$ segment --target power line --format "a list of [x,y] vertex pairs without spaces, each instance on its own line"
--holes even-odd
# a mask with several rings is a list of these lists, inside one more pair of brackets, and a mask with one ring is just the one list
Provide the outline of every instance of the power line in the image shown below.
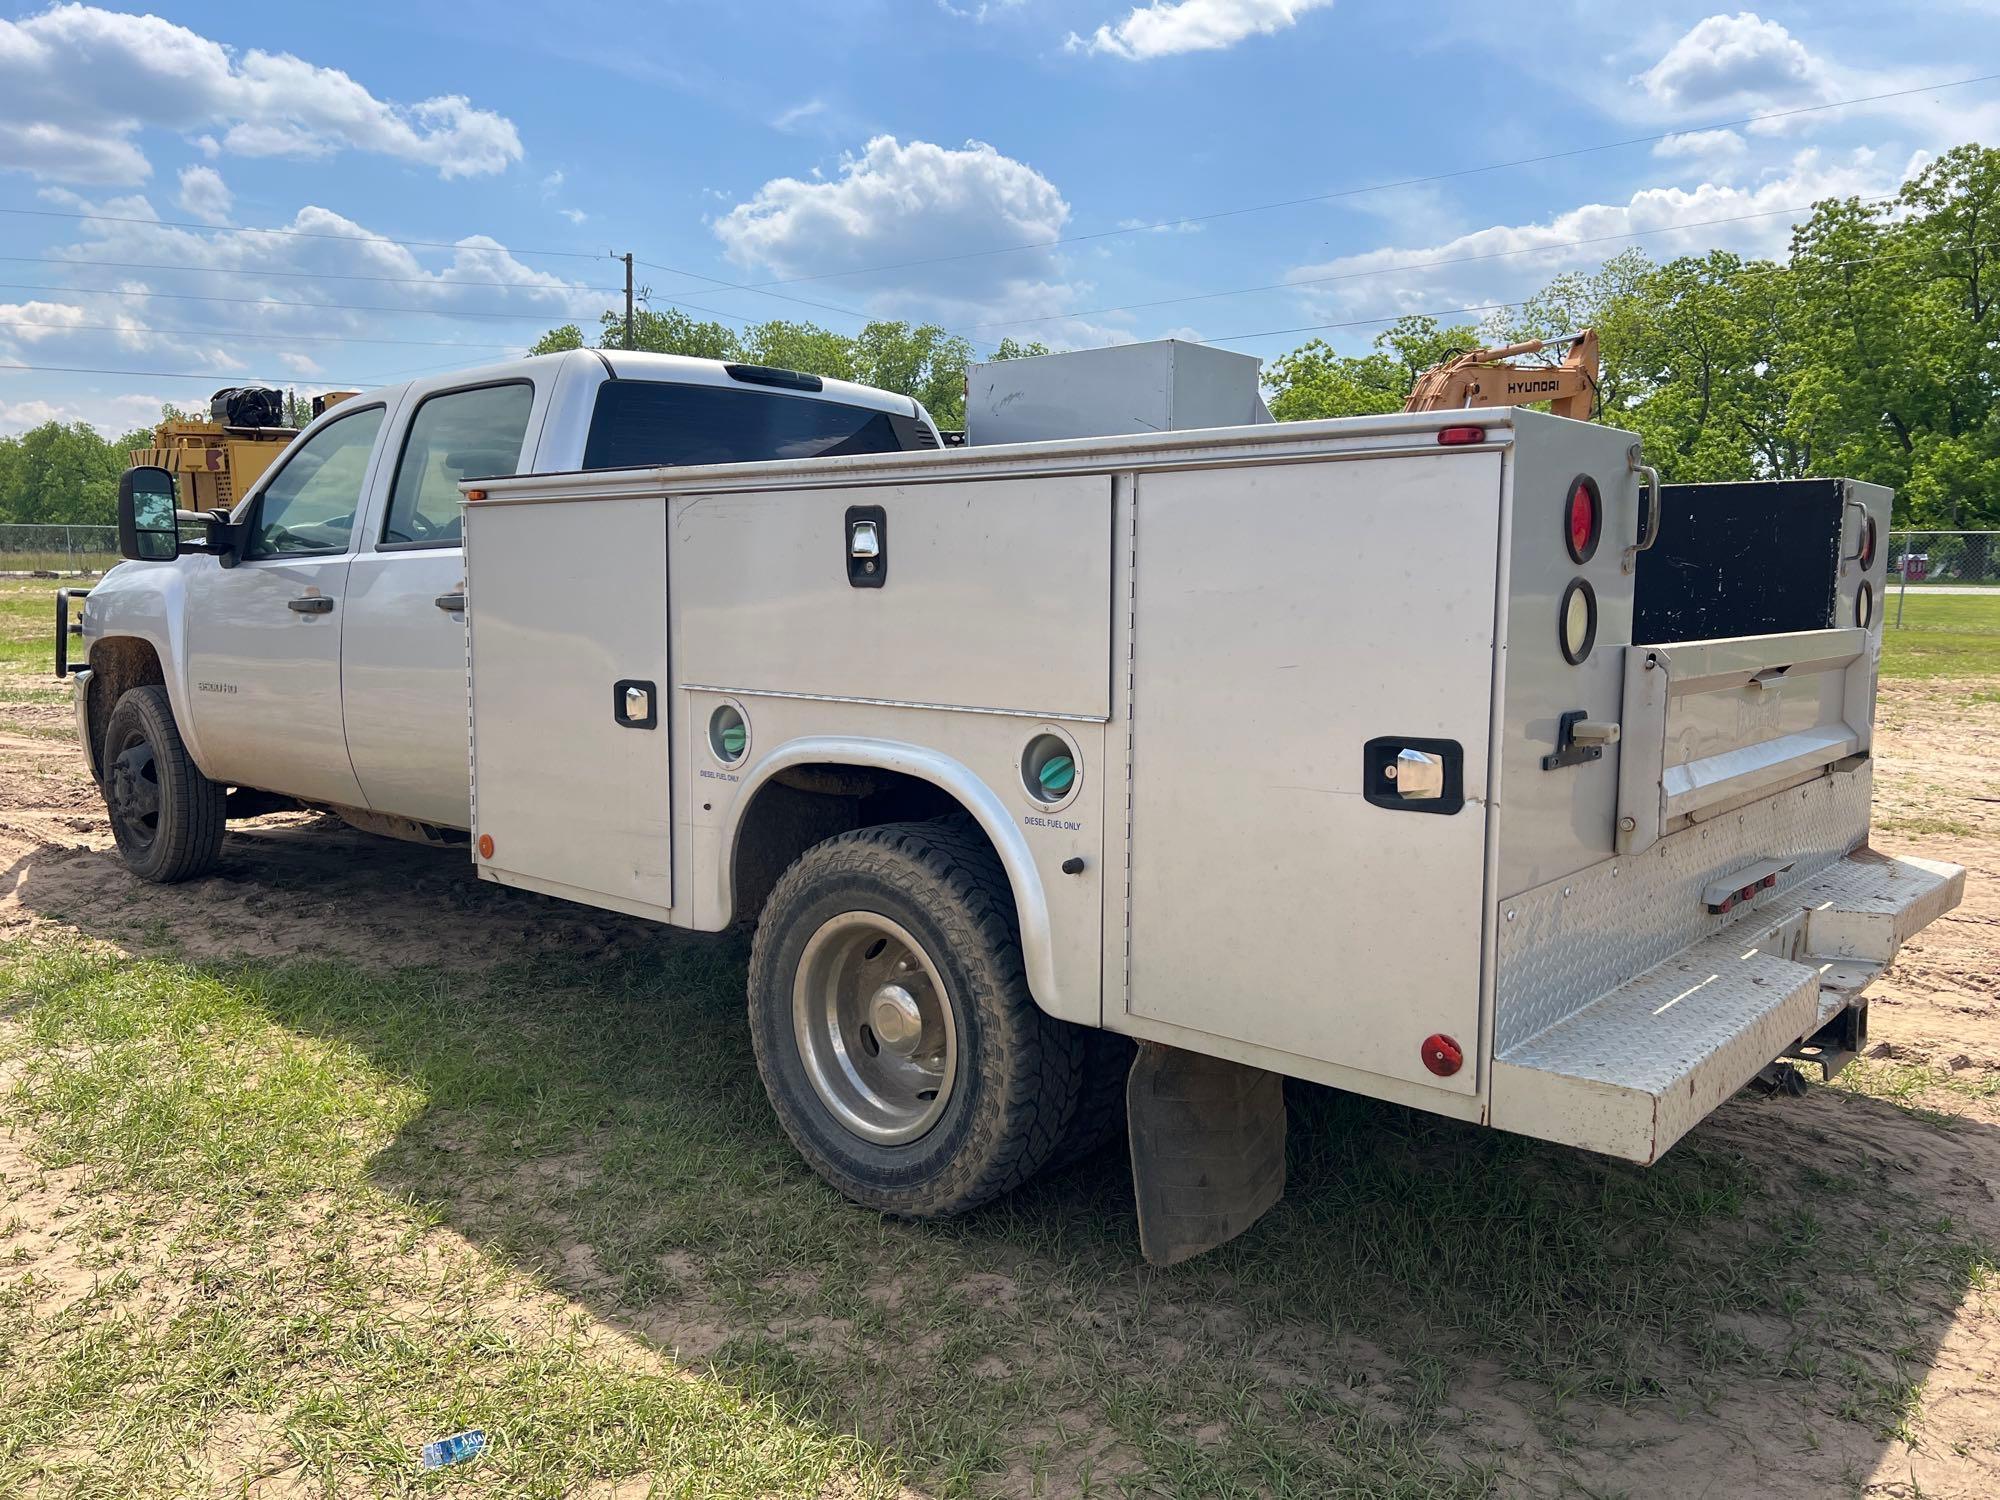
[[1973,86],[2000,80],[2000,72],[1771,112],[1506,160],[1286,199],[1118,228],[925,258],[729,285],[733,289],[758,290],[798,283],[883,272],[1042,249],[1154,231],[1418,186],[1660,142],[1672,136],[1726,129],[1938,91]]
[[[224,372],[181,372],[116,368],[59,366],[6,362],[0,362],[0,370],[52,373],[72,373],[128,377],[237,382],[255,381],[260,377],[240,371]],[[315,384],[370,386],[381,382],[344,379],[340,377],[320,376],[312,378]],[[281,385],[302,383],[295,373],[275,379],[267,379],[266,383]]]
[[1397,323],[1405,317],[1425,317],[1439,319],[1527,306],[1527,301],[1495,302],[1451,309],[1414,313],[1399,313],[1389,316],[1365,318],[1288,328],[1202,338],[1201,343],[1222,343]]
[[[413,314],[453,318],[492,318],[517,321],[543,321],[549,314],[545,311],[508,312],[504,311],[302,301],[268,298],[228,297],[213,295],[38,284],[0,283],[0,290],[56,292],[67,292],[87,295],[209,302],[239,305],[304,308],[322,311],[350,311]],[[725,319],[736,316],[693,304],[671,303],[689,309]]]
[[25,327],[65,331],[103,331],[220,339],[227,338],[413,347],[460,348],[471,350],[513,349],[513,344],[482,345],[452,341],[426,341],[228,329],[168,328],[134,324],[113,324],[75,323],[17,318],[0,318],[0,327]]
[[139,263],[66,257],[36,257],[0,254],[0,262],[64,265],[155,271],[188,272],[226,276],[297,278],[301,279],[459,287],[501,288],[556,292],[581,292],[616,293],[620,288],[574,283],[550,284],[520,281],[476,280],[449,277],[396,277],[239,267],[204,266],[179,263]]
[[[793,296],[755,286],[734,283],[681,268],[639,259],[636,264],[652,269],[697,280],[721,290],[750,290],[764,296],[854,318],[865,323],[874,320],[874,315],[857,309]],[[960,331],[958,336],[967,338],[971,342],[991,345],[994,341],[974,338]]]
[[[385,236],[336,234],[327,232],[210,224],[188,221],[169,221],[156,218],[15,207],[0,207],[0,214],[186,229],[222,234],[252,234],[422,248],[489,250],[496,247],[469,245],[456,241],[398,239]],[[514,255],[530,255],[600,260],[603,252],[586,252],[563,249],[529,249],[499,245],[499,249]]]
[[[978,328],[1006,327],[1137,310],[1240,295],[1289,290],[1406,271],[1426,270],[1679,232],[1811,211],[1812,204],[1695,221],[1605,235],[1550,242],[1516,249],[1396,264],[1324,276],[1138,302],[973,325]],[[1864,203],[1893,202],[1892,198],[1858,200]]]

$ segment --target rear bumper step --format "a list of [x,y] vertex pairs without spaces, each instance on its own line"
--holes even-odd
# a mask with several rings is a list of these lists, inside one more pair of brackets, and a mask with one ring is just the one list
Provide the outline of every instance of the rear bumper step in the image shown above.
[[1902,943],[1963,899],[1964,869],[1930,860],[1893,859],[1863,848],[1758,910],[1757,916],[1690,947],[1495,1058],[1491,1122],[1500,1128],[1640,1162],[1650,1163],[1775,1058],[1823,1027],[1889,966]]

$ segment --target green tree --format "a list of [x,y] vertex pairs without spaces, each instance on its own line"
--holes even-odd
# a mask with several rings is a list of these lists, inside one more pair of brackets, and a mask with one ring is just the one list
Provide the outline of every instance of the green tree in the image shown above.
[[1275,418],[1286,421],[1401,411],[1420,372],[1482,342],[1471,325],[1440,326],[1432,317],[1412,316],[1401,319],[1375,338],[1372,353],[1359,356],[1341,355],[1323,340],[1315,339],[1272,362],[1264,377],[1272,393],[1268,403]]
[[117,481],[127,464],[125,449],[106,441],[89,424],[51,421],[0,442],[0,520],[19,523],[74,524],[110,524],[116,521]]
[[576,350],[585,347],[584,335],[578,325],[571,323],[549,330],[529,348],[528,355],[538,355]]

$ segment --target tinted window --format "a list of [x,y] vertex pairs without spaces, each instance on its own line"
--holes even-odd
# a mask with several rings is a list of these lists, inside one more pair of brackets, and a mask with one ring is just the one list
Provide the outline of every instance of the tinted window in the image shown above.
[[758,390],[614,379],[600,387],[584,458],[585,469],[659,465],[686,465],[900,451],[905,445],[888,414],[835,402]]
[[456,545],[461,540],[460,481],[467,479],[512,474],[517,470],[534,391],[526,382],[436,394],[422,402],[412,420],[398,467],[382,541],[389,544]]
[[252,556],[339,552],[346,549],[374,444],[383,420],[384,408],[377,406],[342,416],[314,433],[293,453],[263,491],[257,507],[256,533],[249,551]]

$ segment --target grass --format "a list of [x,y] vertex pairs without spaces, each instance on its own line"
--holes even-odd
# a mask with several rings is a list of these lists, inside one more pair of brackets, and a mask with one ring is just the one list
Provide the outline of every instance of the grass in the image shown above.
[[[1122,1161],[1114,1153],[949,1225],[904,1226],[844,1205],[798,1162],[763,1102],[744,1036],[740,945],[665,934],[654,948],[608,962],[564,958],[470,976],[316,963],[199,965],[19,942],[0,951],[7,1120],[81,1208],[63,1234],[93,1280],[58,1297],[0,1266],[0,1494],[169,1495],[251,1430],[315,1489],[376,1491],[452,1484],[416,1473],[417,1443],[471,1425],[495,1444],[470,1472],[495,1494],[560,1494],[591,1479],[650,1472],[668,1494],[879,1494],[909,1482],[939,1493],[1432,1496],[1488,1494],[1508,1457],[1451,1398],[1468,1370],[1498,1370],[1556,1449],[1589,1441],[1590,1408],[1639,1404],[1701,1414],[1747,1379],[1792,1389],[1808,1429],[1850,1423],[1886,1442],[1914,1419],[1926,1346],[1965,1297],[1992,1284],[1993,1250],[1900,1190],[1892,1161],[1844,1158],[1797,1181],[1697,1135],[1647,1172],[1310,1088],[1297,1091],[1289,1196],[1251,1235],[1191,1265],[1159,1273],[1137,1261]],[[1834,1197],[1871,1204],[1868,1215],[1829,1211]]]
[[[1781,1396],[1799,1450],[1912,1442],[1932,1354],[1962,1302],[1995,1288],[1995,1249],[1909,1190],[1894,1151],[1841,1148],[1782,1161],[1729,1118],[1771,1106],[1740,1100],[1647,1171],[1310,1088],[1295,1089],[1288,1197],[1248,1236],[1188,1266],[1154,1272],[1138,1260],[1124,1166],[1114,1152],[949,1225],[904,1226],[847,1206],[803,1167],[772,1121],[747,1051],[741,945],[672,933],[618,958],[552,957],[467,974],[322,962],[187,963],[156,923],[137,958],[47,939],[0,944],[0,1140],[27,1163],[0,1180],[0,1492],[146,1497],[246,1488],[267,1471],[312,1492],[561,1494],[635,1475],[666,1495],[1076,1494],[1259,1497],[1484,1495],[1588,1454],[1606,1409],[1644,1408],[1699,1422],[1733,1412],[1745,1391]],[[1912,596],[1884,645],[1884,676],[2000,678],[2000,599]],[[67,696],[48,676],[51,581],[0,581],[0,712]],[[1835,1087],[1962,1132],[1964,1106],[1993,1097],[1990,1075],[1862,1059]],[[423,1475],[417,1445],[473,1425],[493,1443],[470,1467]],[[1468,1382],[1523,1409],[1525,1432],[1462,1405]]]
[[61,586],[89,585],[90,580],[0,579],[0,730],[41,737],[73,734],[67,721],[52,724],[48,706],[68,704],[71,696],[68,686],[53,677],[54,591]]
[[1882,602],[1884,624],[1881,674],[1884,679],[2000,678],[2000,595],[1925,595],[1914,589],[1903,603],[1901,625],[1897,623],[1898,600],[1892,589]]

